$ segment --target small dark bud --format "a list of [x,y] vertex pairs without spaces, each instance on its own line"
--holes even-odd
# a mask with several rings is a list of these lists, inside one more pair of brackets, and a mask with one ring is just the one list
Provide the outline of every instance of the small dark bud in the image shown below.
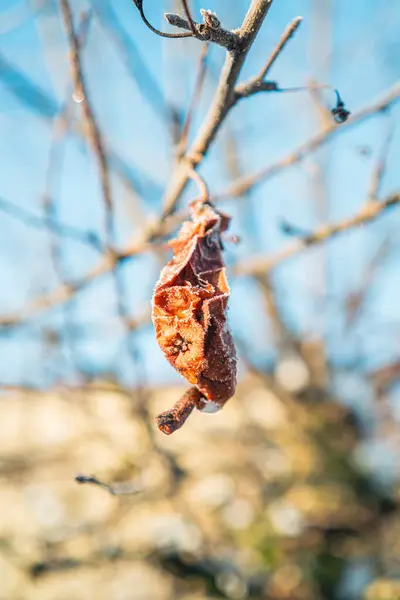
[[346,109],[344,104],[342,100],[338,99],[337,105],[333,108],[331,112],[333,116],[336,123],[341,124],[345,122],[347,120],[351,113]]
[[37,578],[41,576],[47,572],[49,570],[47,565],[43,562],[38,562],[31,565],[30,569],[30,573],[33,578]]
[[75,481],[80,484],[88,483],[92,483],[93,481],[93,477],[89,477],[84,475],[78,475],[75,477]]
[[285,220],[281,220],[279,224],[280,229],[283,234],[293,237],[306,237],[310,235],[310,232],[300,227],[288,222]]

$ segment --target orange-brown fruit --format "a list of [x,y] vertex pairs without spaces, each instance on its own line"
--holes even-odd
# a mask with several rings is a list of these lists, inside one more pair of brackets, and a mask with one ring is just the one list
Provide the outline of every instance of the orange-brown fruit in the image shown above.
[[168,361],[194,388],[188,391],[175,407],[158,417],[159,428],[166,433],[171,433],[181,426],[194,407],[209,412],[218,411],[234,393],[236,385],[236,354],[232,336],[228,326],[226,314],[230,291],[222,255],[221,233],[227,229],[231,218],[216,210],[209,202],[197,200],[191,203],[192,220],[183,223],[177,237],[169,242],[174,252],[173,258],[163,269],[153,295],[152,316],[158,342]]

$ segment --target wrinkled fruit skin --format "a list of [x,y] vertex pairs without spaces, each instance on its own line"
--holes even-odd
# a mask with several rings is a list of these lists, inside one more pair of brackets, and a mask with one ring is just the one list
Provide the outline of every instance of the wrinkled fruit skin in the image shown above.
[[176,238],[169,243],[175,253],[172,259],[164,268],[154,291],[152,306],[152,317],[158,343],[170,364],[191,384],[201,392],[201,399],[197,403],[197,408],[206,410],[207,401],[215,404],[216,409],[220,408],[234,393],[236,385],[237,361],[233,340],[227,323],[226,312],[230,291],[226,276],[222,254],[221,233],[227,229],[230,218],[219,212],[210,204],[198,200],[191,203],[192,221],[184,222]]

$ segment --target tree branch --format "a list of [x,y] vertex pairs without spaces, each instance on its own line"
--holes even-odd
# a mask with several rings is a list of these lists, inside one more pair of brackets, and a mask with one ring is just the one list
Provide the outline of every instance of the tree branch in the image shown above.
[[263,257],[246,260],[240,262],[234,267],[233,271],[236,276],[243,276],[264,274],[270,271],[283,262],[292,257],[299,254],[311,246],[317,245],[339,234],[355,228],[374,220],[388,210],[396,205],[400,203],[400,192],[392,195],[380,202],[367,202],[359,212],[354,216],[334,224],[323,226],[317,229],[313,233],[296,240],[271,257]]
[[194,114],[200,99],[205,79],[207,65],[206,62],[209,48],[209,44],[205,43],[202,47],[202,50],[200,55],[197,76],[193,94],[189,106],[182,129],[179,141],[176,145],[176,152],[178,157],[181,157],[186,151],[191,126]]
[[143,4],[143,0],[133,0],[133,4],[134,3],[138,9],[143,22],[152,32],[159,36],[167,38],[183,38],[192,37],[192,33],[180,34],[173,34],[165,33],[155,28],[148,20],[144,13]]
[[387,166],[389,151],[393,137],[394,131],[395,129],[393,119],[389,117],[388,122],[388,127],[385,139],[384,140],[376,166],[372,174],[368,196],[371,201],[374,201],[379,196],[380,190]]
[[81,484],[87,484],[91,485],[96,486],[107,491],[111,495],[115,496],[132,495],[136,494],[144,490],[143,485],[139,480],[129,483],[120,483],[112,485],[106,483],[93,476],[77,475],[75,478],[76,483]]
[[35,229],[42,230],[46,229],[59,236],[67,238],[92,248],[98,252],[104,251],[103,245],[95,232],[88,230],[81,230],[72,226],[64,224],[59,221],[48,216],[42,217],[38,216],[34,213],[0,196],[0,211],[8,215],[27,226]]
[[[198,23],[192,20],[196,32],[195,37],[201,41],[209,41],[217,44],[229,51],[233,51],[238,48],[239,43],[239,39],[236,33],[225,29],[219,26],[216,21],[214,26],[208,25],[210,19],[207,20],[208,11],[203,11],[204,23]],[[190,22],[179,15],[172,13],[166,13],[165,17],[170,25],[187,30],[192,31],[192,28]]]
[[261,27],[264,20],[274,0],[252,0],[251,5],[237,34],[239,41],[239,49],[227,53],[226,59],[214,97],[208,112],[196,138],[187,153],[176,164],[164,200],[163,217],[167,216],[173,212],[177,203],[189,180],[188,167],[195,169],[204,157],[215,138],[234,102],[234,89],[240,72],[248,52]]
[[107,240],[107,244],[111,249],[113,234],[113,205],[111,193],[111,186],[105,145],[90,102],[83,75],[80,54],[80,45],[79,40],[73,28],[71,8],[70,9],[69,0],[60,0],[60,4],[66,32],[70,49],[70,62],[75,91],[82,107],[82,113],[87,134],[98,164],[100,175],[105,206],[106,220],[105,227]]
[[236,94],[236,100],[246,97],[262,90],[269,91],[276,89],[276,84],[273,82],[264,81],[273,65],[288,42],[293,36],[301,24],[302,20],[302,17],[296,17],[287,27],[283,33],[280,40],[267,61],[260,73],[248,81],[237,86],[235,90]]
[[400,83],[397,83],[388,90],[376,101],[366,106],[353,114],[351,118],[339,127],[334,123],[328,128],[312,137],[292,152],[276,162],[271,164],[255,173],[239,178],[231,184],[224,190],[214,195],[211,200],[218,201],[225,199],[235,197],[240,198],[243,193],[276,175],[286,168],[300,162],[307,156],[329,141],[339,132],[341,133],[383,111],[397,103],[400,99]]
[[[60,287],[47,294],[33,300],[21,311],[0,317],[0,325],[7,327],[19,325],[33,318],[46,309],[57,306],[69,300],[78,292],[97,279],[109,273],[121,262],[135,255],[151,248],[151,243],[165,233],[166,227],[165,221],[174,211],[179,198],[193,174],[193,170],[201,161],[212,143],[233,103],[236,82],[247,53],[257,34],[273,0],[253,0],[248,12],[238,33],[241,41],[241,50],[227,53],[225,64],[213,101],[203,124],[189,151],[176,164],[165,199],[162,214],[154,221],[150,222],[140,235],[136,237],[128,247],[112,256],[104,256],[90,272],[75,282]],[[400,92],[400,84],[397,84],[382,96],[380,100],[367,106],[354,115],[348,122],[340,128],[333,124],[329,129],[313,137],[290,154],[277,162],[250,176],[240,178],[225,190],[214,196],[211,200],[220,200],[229,197],[239,196],[256,185],[298,162],[327,141],[339,131],[357,124],[384,110],[399,100]],[[294,250],[288,249],[281,252],[276,260],[279,262],[299,250],[297,244]],[[237,266],[238,273],[245,274],[246,264]],[[301,251],[304,246],[304,242],[299,242]]]
[[[137,237],[127,248],[112,257],[106,256],[86,275],[72,284],[58,288],[48,294],[35,299],[31,302],[21,311],[0,317],[0,326],[9,327],[19,325],[33,318],[45,309],[54,307],[71,299],[75,294],[100,277],[106,275],[120,262],[151,248],[150,243],[165,231],[165,218],[162,214],[156,221],[150,222],[142,235]],[[385,110],[400,100],[400,82],[386,92],[378,101],[368,105],[353,115],[349,121],[340,127],[333,125],[322,133],[315,136],[300,146],[292,153],[255,174],[251,176],[240,178],[225,190],[211,197],[212,202],[234,197],[240,197],[243,193],[287,168],[301,161],[309,154],[325,143],[338,132],[342,132],[347,128],[360,123]],[[181,175],[184,186],[191,175],[191,170],[186,166]],[[172,219],[173,225],[177,223]]]
[[185,13],[189,24],[190,29],[194,37],[197,37],[197,33],[196,26],[191,14],[188,2],[188,0],[181,0],[183,7]]

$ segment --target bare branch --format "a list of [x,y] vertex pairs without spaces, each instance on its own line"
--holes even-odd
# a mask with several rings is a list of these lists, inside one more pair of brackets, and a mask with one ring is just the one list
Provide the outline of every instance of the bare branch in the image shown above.
[[308,86],[300,86],[281,88],[276,81],[265,81],[256,79],[258,80],[252,80],[248,83],[237,86],[235,93],[235,103],[244,98],[246,98],[260,92],[293,93],[308,91],[313,92],[324,89],[332,91],[336,97],[336,103],[333,108],[329,111],[330,115],[338,125],[347,121],[351,113],[345,106],[338,90],[329,85],[325,84],[313,83]]
[[9,200],[0,197],[0,211],[1,211],[29,227],[41,230],[46,229],[50,230],[55,234],[62,237],[68,238],[92,248],[101,253],[104,249],[102,244],[95,232],[89,231],[81,230],[69,225],[64,224],[48,216],[40,217],[30,211],[15,204]]
[[[178,38],[183,38],[192,37],[193,33],[171,34],[165,33],[153,27],[147,19],[144,13],[143,4],[143,0],[132,0],[138,9],[141,17],[144,23],[151,31],[157,35],[162,37],[175,39]],[[188,24],[188,30],[190,27]]]
[[132,78],[137,84],[137,90],[152,108],[156,117],[161,118],[161,122],[170,126],[172,120],[175,116],[175,111],[173,107],[167,100],[157,80],[142,57],[142,50],[135,42],[133,37],[121,20],[115,9],[110,3],[106,5],[102,3],[93,3],[92,8],[99,22],[110,39],[114,44],[123,62]]
[[99,487],[103,489],[113,496],[132,495],[136,494],[143,490],[143,486],[139,482],[129,483],[123,483],[112,485],[105,483],[94,476],[78,475],[75,477],[75,481],[79,484],[86,484],[93,485]]
[[345,232],[374,220],[392,207],[400,203],[400,193],[392,195],[380,202],[373,203],[367,202],[358,214],[335,224],[322,226],[309,235],[295,241],[276,254],[270,257],[263,257],[251,259],[239,262],[234,269],[235,276],[243,276],[264,274],[270,271],[283,262],[292,257],[299,254],[311,246],[317,245],[341,233]]
[[181,0],[189,25],[191,31],[194,37],[197,37],[197,33],[196,26],[193,20],[189,7],[188,0]]
[[193,169],[189,167],[188,168],[189,176],[191,177],[193,181],[197,183],[203,202],[208,202],[210,197],[209,191],[208,188],[206,181],[202,178],[200,174]]
[[[149,223],[140,235],[124,250],[112,256],[104,256],[99,263],[88,274],[72,284],[62,286],[49,294],[35,299],[21,313],[4,316],[0,321],[3,326],[18,325],[32,318],[44,309],[56,306],[71,299],[77,292],[98,278],[110,272],[122,261],[151,248],[150,244],[161,234],[165,232],[166,219],[174,212],[178,200],[194,170],[201,161],[215,138],[225,118],[234,102],[234,90],[239,73],[248,52],[272,4],[272,0],[253,0],[241,27],[237,34],[241,40],[240,51],[227,53],[225,64],[214,98],[202,127],[188,152],[176,164],[165,199],[162,214],[154,221]],[[227,191],[216,196],[217,200],[229,194],[230,196],[240,194],[252,187],[267,176],[273,174],[298,161],[327,140],[338,128],[333,127],[322,135],[320,134],[302,146],[293,154],[250,178],[242,178]],[[362,110],[350,120],[350,124],[358,123],[385,108],[396,101],[400,92],[400,84],[394,88],[380,101]],[[67,0],[60,0],[65,4]]]
[[252,189],[261,183],[276,175],[286,168],[300,162],[307,156],[326,143],[336,135],[341,132],[361,123],[392,106],[400,100],[400,83],[397,83],[388,90],[376,101],[366,106],[353,114],[351,118],[340,127],[333,123],[330,127],[312,137],[288,155],[253,174],[240,178],[231,184],[224,190],[213,197],[213,200],[218,201],[222,199],[235,197],[240,198],[243,192]]
[[370,201],[375,201],[379,195],[380,190],[385,173],[387,165],[388,156],[394,132],[394,125],[391,118],[389,120],[387,133],[383,143],[377,163],[372,175],[368,196]]
[[[43,209],[49,223],[56,221],[58,213],[56,199],[54,192],[56,181],[62,171],[65,155],[65,146],[63,142],[65,137],[70,130],[74,103],[72,95],[71,84],[68,82],[65,101],[54,120],[45,181],[45,190],[43,196]],[[51,259],[55,276],[59,285],[68,285],[69,272],[64,263],[63,254],[62,237],[55,233],[53,227],[48,228]],[[70,363],[78,370],[74,358],[74,336],[73,303],[66,303],[62,308],[64,318],[62,328],[64,333],[65,347]],[[83,51],[88,35],[88,27],[90,23],[90,13],[83,13],[77,28],[77,42],[79,49]],[[56,339],[59,347],[60,354],[64,354],[61,343],[61,338],[56,332],[56,336],[45,336],[45,344],[49,346],[49,351],[54,353],[54,339]]]
[[[24,72],[8,61],[4,56],[0,54],[0,79],[5,78],[7,89],[13,94],[15,98],[46,123],[52,125],[54,117],[59,113],[59,108],[57,103],[54,98],[41,88]],[[111,168],[119,178],[125,184],[136,193],[141,181],[158,193],[161,191],[161,187],[152,179],[123,158],[115,149],[109,148],[109,160]],[[81,122],[73,122],[71,128],[74,134],[84,139],[85,135]]]
[[237,34],[240,41],[240,49],[227,54],[216,92],[204,122],[194,142],[184,157],[177,161],[165,196],[163,213],[164,217],[173,212],[180,197],[188,182],[187,162],[194,169],[201,162],[215,138],[223,123],[225,118],[233,104],[234,98],[234,87],[248,52],[261,27],[264,20],[272,4],[272,0],[253,0],[250,6],[240,29]]
[[[217,44],[223,47],[229,51],[233,51],[239,48],[239,39],[237,34],[233,32],[216,25],[216,20],[213,26],[208,11],[202,11],[204,23],[199,23],[192,21],[195,28],[196,33],[195,37],[201,41],[209,41]],[[165,17],[168,23],[176,27],[192,31],[190,22],[179,15],[172,13],[166,13]]]
[[106,254],[97,265],[86,275],[73,283],[65,284],[58,287],[50,293],[36,298],[27,305],[24,309],[11,313],[0,318],[0,326],[7,327],[17,326],[26,322],[35,317],[43,311],[60,305],[69,300],[78,292],[89,284],[103,275],[110,272],[115,264],[115,260]]
[[236,89],[237,99],[248,96],[262,90],[266,90],[269,91],[277,87],[274,82],[267,82],[265,79],[273,65],[288,42],[293,36],[301,24],[303,18],[299,16],[294,19],[287,27],[283,33],[281,38],[259,74],[252,78],[248,81],[237,86]]
[[61,10],[70,48],[70,61],[72,74],[76,95],[79,99],[82,107],[82,113],[86,127],[88,137],[95,155],[100,173],[104,201],[105,205],[106,221],[105,225],[108,247],[112,247],[113,230],[114,226],[113,209],[109,172],[105,147],[99,127],[90,102],[88,98],[88,94],[83,74],[80,56],[80,45],[79,40],[73,28],[71,8],[70,9],[69,0],[60,0]]
[[[75,294],[100,277],[108,273],[120,262],[137,254],[151,249],[150,243],[154,241],[160,234],[164,234],[167,228],[177,224],[177,220],[171,219],[171,224],[166,223],[166,217],[172,213],[179,196],[175,196],[173,202],[166,213],[162,215],[154,222],[149,222],[143,233],[126,248],[113,257],[106,256],[86,275],[72,284],[55,289],[50,294],[36,298],[21,311],[0,317],[0,325],[8,327],[18,325],[31,319],[44,310],[61,304],[71,299]],[[294,164],[299,162],[312,152],[332,138],[336,133],[364,121],[394,105],[400,98],[400,84],[397,84],[384,94],[378,101],[368,105],[353,115],[349,122],[339,128],[333,125],[327,130],[315,136],[300,146],[293,152],[254,175],[240,178],[225,190],[211,197],[211,201],[218,201],[226,198],[239,197],[245,192]],[[190,179],[190,172],[186,163],[179,165],[179,180],[182,185],[186,185],[186,181]],[[178,219],[179,223],[185,215],[181,214]],[[277,261],[285,260],[285,250],[283,258]],[[289,248],[289,256],[293,255]]]
[[209,48],[209,43],[204,43],[200,56],[196,82],[193,94],[184,123],[180,140],[177,145],[177,156],[180,157],[184,154],[187,148],[188,137],[192,121],[197,105],[199,101],[204,83],[206,71],[206,61]]
[[382,265],[392,249],[392,244],[389,236],[384,240],[380,245],[371,260],[366,269],[361,283],[358,288],[352,291],[346,296],[344,304],[344,312],[346,319],[346,334],[352,333],[354,327],[357,323],[365,307],[369,295],[373,289],[374,282],[381,269]]
[[[300,87],[282,88],[274,81],[266,81],[265,78],[287,43],[293,36],[302,22],[302,17],[296,17],[285,30],[280,40],[260,73],[248,81],[237,86],[235,90],[235,102],[259,92],[298,92],[307,90],[307,87]],[[331,89],[336,95],[336,104],[330,112],[336,123],[344,123],[350,115],[350,112],[346,109],[343,101],[338,91],[330,85],[323,84],[313,85],[312,89]]]
[[287,44],[294,35],[298,29],[302,22],[303,18],[300,16],[298,16],[289,24],[283,33],[276,47],[273,51],[264,67],[261,71],[258,76],[261,80],[265,79],[275,62]]

